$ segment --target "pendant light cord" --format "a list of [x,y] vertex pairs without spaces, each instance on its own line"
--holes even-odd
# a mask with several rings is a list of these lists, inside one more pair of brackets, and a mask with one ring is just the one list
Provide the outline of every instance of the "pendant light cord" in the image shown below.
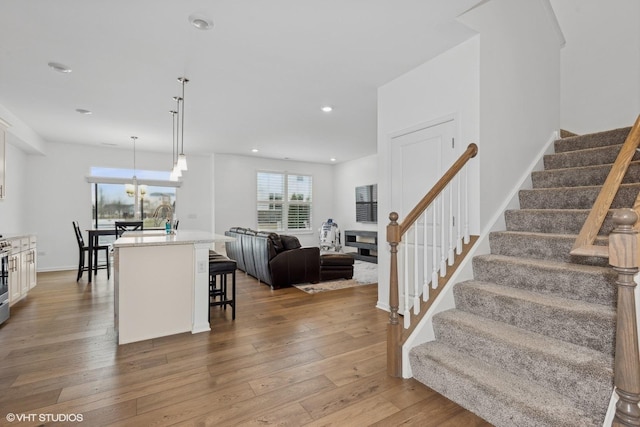
[[132,136],[131,138],[133,141],[133,176],[135,179],[136,175],[136,142],[137,138],[136,136]]

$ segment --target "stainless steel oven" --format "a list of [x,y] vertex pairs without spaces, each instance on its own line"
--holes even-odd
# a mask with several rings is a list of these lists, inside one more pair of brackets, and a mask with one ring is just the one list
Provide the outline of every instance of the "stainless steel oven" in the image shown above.
[[9,317],[9,257],[11,246],[8,241],[0,239],[0,324],[6,321]]

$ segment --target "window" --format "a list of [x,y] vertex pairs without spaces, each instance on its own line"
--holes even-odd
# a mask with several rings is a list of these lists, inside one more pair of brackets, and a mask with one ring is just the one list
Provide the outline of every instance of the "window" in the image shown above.
[[377,184],[369,185],[356,187],[356,222],[377,223]]
[[143,220],[144,228],[163,227],[166,219],[173,221],[176,203],[176,186],[181,183],[169,181],[169,172],[151,171],[136,171],[138,186],[138,211],[134,213],[135,201],[135,189],[132,183],[133,171],[127,169],[91,168],[91,176],[86,179],[92,183],[92,209],[94,225],[97,228],[112,228],[116,220],[130,220],[137,217]]
[[307,175],[267,172],[257,172],[257,216],[258,230],[271,231],[306,231],[311,230],[312,187],[312,177]]

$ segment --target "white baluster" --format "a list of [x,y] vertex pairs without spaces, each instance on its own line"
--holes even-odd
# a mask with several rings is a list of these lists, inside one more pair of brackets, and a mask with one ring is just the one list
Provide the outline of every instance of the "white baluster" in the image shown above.
[[428,276],[428,207],[424,213],[423,219],[424,223],[423,230],[423,264],[422,268],[423,278],[423,294],[422,292],[423,301],[428,301],[429,297]]
[[432,288],[435,289],[438,287],[438,272],[437,265],[438,267],[437,244],[437,206],[437,199],[433,202],[432,219],[432,276],[431,280]]
[[461,215],[461,175],[462,174],[458,173],[455,178],[457,185],[457,225],[456,223],[457,228],[456,247],[456,254],[459,255],[462,253],[462,225],[463,219]]
[[419,249],[418,251],[419,245],[418,233],[419,225],[419,218],[414,225],[414,276],[414,314],[418,315],[420,311],[419,286]]
[[440,276],[445,278],[447,266],[445,252],[446,252],[445,241],[445,228],[446,230],[445,221],[445,209],[444,190],[439,197],[440,201],[441,210],[440,227],[441,232],[440,235],[440,244],[439,246],[441,255],[440,266]]
[[447,260],[448,258],[448,265],[451,266],[454,264],[454,257],[455,259],[454,250],[454,242],[453,238],[454,226],[454,220],[453,197],[453,186],[451,182],[448,186],[449,200],[449,240],[448,242],[449,246]]
[[404,300],[404,308],[403,312],[404,322],[404,328],[408,329],[410,325],[409,297],[409,288],[408,265],[408,260],[409,256],[408,247],[408,232],[404,240],[403,244],[404,252],[404,276],[403,280]]
[[469,205],[468,182],[468,165],[463,166],[464,182],[464,194],[465,212],[465,216],[464,221],[465,219],[464,234],[464,243],[467,244],[470,242],[469,225]]

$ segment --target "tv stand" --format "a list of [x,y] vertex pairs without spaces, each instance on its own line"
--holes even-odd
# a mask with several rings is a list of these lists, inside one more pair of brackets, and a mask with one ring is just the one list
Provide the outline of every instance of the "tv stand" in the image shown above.
[[344,234],[345,236],[345,246],[357,247],[358,252],[349,254],[356,259],[373,263],[377,263],[377,254],[378,248],[377,235],[377,231],[349,230],[345,230]]

